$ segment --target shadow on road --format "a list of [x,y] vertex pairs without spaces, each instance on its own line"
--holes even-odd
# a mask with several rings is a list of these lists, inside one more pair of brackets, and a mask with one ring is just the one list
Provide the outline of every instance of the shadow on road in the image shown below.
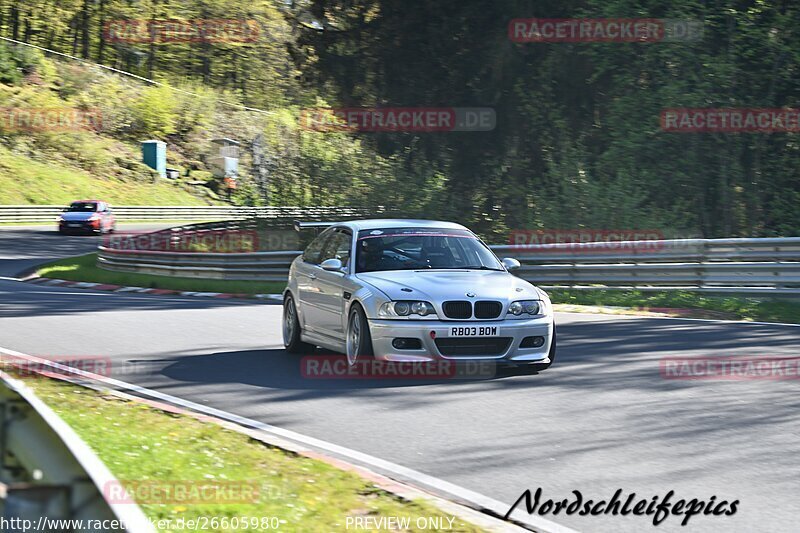
[[[460,376],[393,379],[389,377],[366,379],[305,377],[303,356],[290,354],[278,349],[225,352],[187,356],[165,360],[168,365],[160,372],[168,379],[180,382],[230,384],[244,384],[266,389],[305,389],[323,395],[337,391],[446,384],[482,383],[482,389],[512,390],[541,387],[544,394],[548,388],[594,390],[598,393],[628,389],[656,393],[675,391],[685,388],[714,386],[718,382],[704,381],[669,380],[661,377],[659,363],[662,358],[691,355],[706,357],[747,354],[753,356],[796,355],[800,349],[800,329],[766,325],[746,324],[737,325],[709,322],[695,322],[643,318],[636,319],[583,322],[559,325],[559,349],[555,365],[541,375],[532,370],[497,367],[491,376],[467,378]],[[312,355],[326,355],[319,350]]]
[[21,317],[39,317],[70,315],[81,313],[97,313],[119,311],[183,310],[196,309],[212,309],[242,305],[256,306],[261,305],[280,305],[280,303],[267,301],[148,295],[133,293],[120,293],[42,286],[12,281],[0,281],[0,318]]
[[[537,375],[534,370],[527,368],[512,368],[493,365],[458,365],[446,366],[436,374],[423,377],[396,377],[386,374],[356,377],[349,377],[345,371],[346,359],[344,355],[318,351],[306,356],[288,353],[283,350],[221,352],[207,355],[185,356],[173,361],[161,371],[162,375],[174,381],[200,383],[228,383],[243,384],[272,389],[304,389],[315,392],[308,397],[325,396],[332,392],[359,389],[370,389],[421,386],[447,383],[455,385],[501,379],[521,375]],[[309,370],[309,359],[315,359],[314,363],[326,361],[330,368],[338,368],[322,377],[307,377]],[[410,369],[410,364],[403,367],[392,367]]]

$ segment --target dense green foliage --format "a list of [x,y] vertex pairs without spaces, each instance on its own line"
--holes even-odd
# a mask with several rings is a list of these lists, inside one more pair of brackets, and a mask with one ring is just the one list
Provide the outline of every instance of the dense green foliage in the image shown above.
[[[34,3],[17,0],[0,0],[0,34],[171,83],[169,87],[142,88],[142,84],[62,66],[57,76],[58,96],[101,107],[111,116],[109,133],[130,143],[145,136],[167,139],[182,164],[206,172],[209,137],[225,136],[243,140],[245,153],[258,134],[264,134],[268,186],[258,182],[246,154],[242,162],[242,184],[234,200],[245,203],[300,204],[385,204],[408,214],[463,220],[498,242],[513,228],[654,228],[670,236],[763,236],[800,234],[800,147],[796,133],[668,133],[660,130],[660,111],[673,107],[796,107],[800,93],[800,7],[785,0],[654,1],[450,0],[416,3],[399,0],[197,0],[71,0]],[[302,108],[323,106],[494,107],[498,124],[492,132],[428,133],[315,133],[297,128]],[[511,43],[506,32],[510,19],[526,17],[652,17],[701,21],[703,38],[690,42],[632,43]],[[259,29],[255,42],[120,42],[102,38],[109,21],[134,19],[172,20],[235,19],[255,21]],[[0,82],[24,85],[32,77],[20,54],[0,47]],[[237,110],[222,101],[268,109],[272,114]],[[175,88],[201,94],[193,98]]]
[[[793,134],[681,134],[660,132],[660,110],[670,107],[796,107],[800,93],[800,6],[791,2],[718,0],[713,2],[636,0],[534,1],[515,0],[426,2],[423,7],[399,0],[315,0],[311,8],[317,19],[327,21],[332,31],[307,33],[303,39],[318,52],[316,85],[333,82],[342,98],[361,103],[403,105],[488,105],[496,107],[498,126],[493,132],[419,136],[386,136],[378,141],[382,153],[405,153],[409,165],[432,163],[450,179],[446,188],[448,215],[474,220],[484,218],[509,228],[532,227],[565,228],[580,226],[603,228],[649,227],[707,236],[799,234],[800,222],[800,144]],[[704,37],[696,42],[656,43],[511,43],[505,32],[510,19],[520,17],[652,17],[700,20],[704,25]]]

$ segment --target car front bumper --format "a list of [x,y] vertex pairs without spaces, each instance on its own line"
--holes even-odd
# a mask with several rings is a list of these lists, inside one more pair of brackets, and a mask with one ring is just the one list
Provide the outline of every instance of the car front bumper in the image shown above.
[[69,222],[63,222],[59,223],[59,231],[63,233],[92,233],[99,232],[101,227],[99,222],[81,221],[73,221]]
[[[443,321],[437,320],[391,320],[369,319],[374,355],[377,360],[403,362],[419,362],[443,360],[458,361],[479,360],[521,364],[549,362],[548,355],[553,337],[553,316],[545,316],[531,319]],[[471,339],[463,341],[443,340],[455,338],[449,335],[452,327],[497,327],[496,337],[459,337],[456,339]],[[421,340],[421,349],[398,349],[392,343],[397,338],[417,339]],[[544,337],[543,345],[537,347],[521,348],[520,345],[525,337]],[[484,342],[494,345],[482,352],[480,346]],[[478,348],[464,348],[463,344],[469,344],[472,340]],[[468,354],[453,354],[463,350]]]

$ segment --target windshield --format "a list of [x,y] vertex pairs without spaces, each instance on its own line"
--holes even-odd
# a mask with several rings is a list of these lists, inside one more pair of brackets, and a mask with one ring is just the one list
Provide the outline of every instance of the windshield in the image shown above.
[[71,204],[67,210],[69,212],[95,212],[97,209],[97,204],[89,202],[76,202]]
[[362,230],[358,235],[356,262],[356,271],[360,273],[366,272],[396,270],[474,269],[503,271],[502,265],[488,248],[469,231],[456,229],[406,228]]

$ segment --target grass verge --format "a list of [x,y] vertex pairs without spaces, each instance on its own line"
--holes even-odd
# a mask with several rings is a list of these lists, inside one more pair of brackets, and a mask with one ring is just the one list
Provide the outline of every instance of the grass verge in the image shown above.
[[[378,488],[355,474],[338,469],[326,463],[269,446],[211,422],[201,421],[192,417],[167,413],[147,405],[46,378],[27,380],[37,394],[80,435],[124,485],[144,482],[157,489],[160,482],[177,488],[178,483],[188,486],[255,486],[257,496],[238,503],[214,501],[199,503],[183,503],[175,501],[139,503],[145,514],[152,520],[200,520],[204,517],[239,519],[277,517],[280,531],[329,531],[345,529],[347,517],[405,517],[410,519],[411,531],[418,531],[416,521],[420,517],[441,519],[445,527],[453,517],[451,532],[479,532],[479,528],[446,514],[426,501],[407,501]],[[269,528],[259,527],[237,528],[236,531],[264,531]],[[218,527],[206,531],[234,531]]]
[[707,294],[688,291],[645,292],[632,290],[601,290],[582,291],[563,289],[547,290],[554,304],[594,306],[617,306],[642,311],[655,311],[673,315],[702,318],[763,321],[767,322],[800,323],[800,302],[772,299],[725,296],[712,296]]
[[134,273],[113,272],[101,269],[96,265],[97,253],[63,259],[44,265],[37,270],[38,276],[75,281],[90,282],[116,285],[198,292],[216,292],[242,294],[268,294],[281,293],[286,286],[286,282],[272,282],[200,279],[163,276]]

